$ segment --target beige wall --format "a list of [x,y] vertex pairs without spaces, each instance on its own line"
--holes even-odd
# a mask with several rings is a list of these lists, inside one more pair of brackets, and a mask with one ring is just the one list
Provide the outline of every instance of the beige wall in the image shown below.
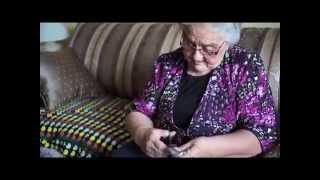
[[242,27],[255,27],[260,28],[265,27],[276,28],[280,28],[280,23],[244,23],[243,22]]

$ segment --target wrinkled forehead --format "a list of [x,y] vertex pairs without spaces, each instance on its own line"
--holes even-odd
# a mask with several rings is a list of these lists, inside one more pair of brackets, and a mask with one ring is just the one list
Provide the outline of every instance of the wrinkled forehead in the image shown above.
[[193,23],[185,26],[184,25],[183,32],[183,36],[187,38],[192,41],[199,42],[206,44],[215,43],[219,43],[223,41],[224,41],[224,37],[223,33],[217,31],[211,26],[207,23]]

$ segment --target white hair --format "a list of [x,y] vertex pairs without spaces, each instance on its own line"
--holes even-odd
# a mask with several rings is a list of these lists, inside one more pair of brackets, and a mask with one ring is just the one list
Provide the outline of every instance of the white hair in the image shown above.
[[[241,28],[241,23],[205,23],[207,24],[211,27],[212,31],[216,32],[221,33],[224,35],[226,41],[233,44],[239,43],[238,42],[240,38]],[[198,24],[200,23],[181,23],[183,29],[189,30],[188,29],[193,25]]]

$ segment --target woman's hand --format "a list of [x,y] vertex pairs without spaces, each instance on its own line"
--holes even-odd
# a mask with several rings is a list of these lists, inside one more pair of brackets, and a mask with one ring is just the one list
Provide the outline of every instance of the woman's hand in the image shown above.
[[177,157],[185,158],[198,157],[208,157],[208,155],[206,152],[206,146],[207,140],[206,142],[206,137],[198,137],[179,147],[174,148],[181,153],[178,153]]
[[162,137],[166,138],[167,137],[172,134],[169,133],[174,133],[167,130],[158,129],[154,128],[140,128],[136,131],[135,140],[136,142],[145,154],[151,157],[168,157],[167,145],[159,139]]

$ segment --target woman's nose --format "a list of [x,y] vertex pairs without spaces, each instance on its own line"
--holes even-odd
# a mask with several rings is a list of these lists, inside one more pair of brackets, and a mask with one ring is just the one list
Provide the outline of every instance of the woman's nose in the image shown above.
[[203,56],[200,52],[199,49],[195,49],[197,50],[194,50],[193,56],[193,60],[196,61],[203,61]]

